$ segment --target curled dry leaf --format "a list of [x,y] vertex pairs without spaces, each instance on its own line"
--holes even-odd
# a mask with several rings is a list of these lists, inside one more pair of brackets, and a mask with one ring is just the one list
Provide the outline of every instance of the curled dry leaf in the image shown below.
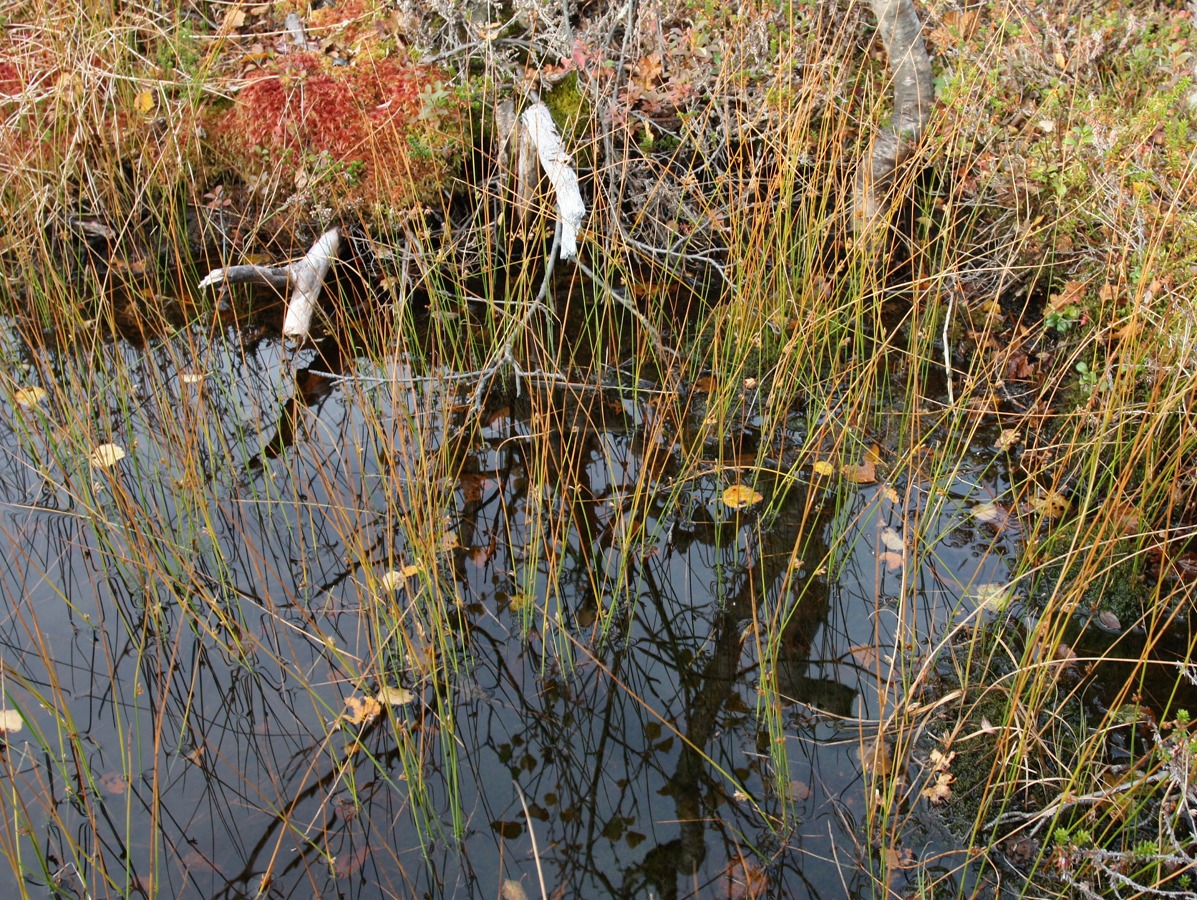
[[922,790],[921,794],[933,805],[939,805],[945,803],[952,795],[951,786],[956,777],[946,771],[940,771],[936,773],[935,780]]
[[949,771],[951,764],[957,755],[955,751],[945,753],[937,749],[932,749],[930,753],[930,761],[935,772],[944,772]]
[[763,499],[762,495],[750,487],[740,484],[735,484],[725,489],[722,495],[722,500],[724,504],[733,509],[743,509],[754,505]]
[[1000,434],[994,445],[995,449],[1002,451],[1007,451],[1018,445],[1021,441],[1021,433],[1016,429],[1005,429]]
[[1115,632],[1121,632],[1122,628],[1118,616],[1109,610],[1103,610],[1098,616],[1098,621],[1102,628],[1108,631]]
[[122,447],[113,443],[106,443],[95,448],[90,455],[91,466],[98,468],[111,468],[127,455]]

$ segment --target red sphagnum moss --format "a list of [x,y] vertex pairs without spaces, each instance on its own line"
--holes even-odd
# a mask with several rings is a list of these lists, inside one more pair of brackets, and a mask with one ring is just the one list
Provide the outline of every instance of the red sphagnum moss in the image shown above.
[[358,58],[353,65],[335,65],[322,52],[296,52],[274,60],[260,77],[240,92],[233,107],[219,114],[210,130],[216,145],[248,180],[267,172],[308,192],[313,200],[340,210],[381,213],[415,204],[438,192],[462,146],[462,104],[445,86],[446,76],[436,68],[393,58],[374,60]]

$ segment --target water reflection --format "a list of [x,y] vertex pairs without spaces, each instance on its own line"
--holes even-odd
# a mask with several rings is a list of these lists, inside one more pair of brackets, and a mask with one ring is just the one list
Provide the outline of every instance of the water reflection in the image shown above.
[[[491,399],[474,431],[453,383],[416,377],[403,360],[372,368],[325,345],[294,359],[273,340],[242,341],[190,332],[173,343],[103,347],[100,362],[10,346],[23,377],[105,401],[86,411],[5,409],[0,441],[3,618],[0,627],[7,695],[31,721],[4,754],[7,820],[25,823],[23,842],[27,883],[78,895],[246,896],[264,887],[273,896],[498,896],[505,879],[565,896],[721,896],[757,887],[790,897],[870,888],[867,873],[854,869],[865,802],[856,750],[860,722],[885,716],[887,659],[911,633],[930,640],[960,611],[968,584],[1003,580],[1005,563],[991,535],[959,527],[971,497],[1000,490],[982,459],[942,496],[915,482],[842,488],[781,476],[754,482],[764,502],[738,513],[720,501],[731,474],[713,465],[695,475],[680,468],[690,426],[674,401],[643,385],[523,385],[520,394]],[[345,698],[378,690],[378,673],[417,694],[359,729],[344,727]],[[916,534],[947,536],[923,564],[881,562],[885,527],[913,542]],[[110,473],[83,464],[90,435],[67,435],[63,421],[123,444],[131,456]],[[434,599],[450,611],[456,664],[420,629]],[[422,559],[425,571],[397,592],[379,589],[379,574]],[[438,657],[437,677],[419,677],[414,648]],[[762,709],[765,686],[777,685],[784,708]]]

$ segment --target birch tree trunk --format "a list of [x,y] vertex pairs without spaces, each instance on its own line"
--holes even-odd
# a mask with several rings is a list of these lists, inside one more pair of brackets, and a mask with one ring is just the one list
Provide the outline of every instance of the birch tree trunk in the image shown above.
[[912,152],[928,119],[933,99],[933,87],[930,61],[921,33],[921,25],[911,0],[869,0],[878,22],[878,31],[886,50],[894,81],[894,108],[891,123],[876,137],[870,155],[863,160],[857,173],[853,201],[853,227],[858,234],[874,223],[878,216],[886,212],[886,196],[894,171]]

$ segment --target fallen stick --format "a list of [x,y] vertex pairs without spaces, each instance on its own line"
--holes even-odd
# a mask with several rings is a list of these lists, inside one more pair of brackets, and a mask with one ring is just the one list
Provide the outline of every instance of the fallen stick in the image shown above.
[[220,284],[265,284],[279,291],[292,290],[285,314],[282,330],[283,336],[302,340],[308,336],[314,310],[328,272],[340,246],[339,228],[333,228],[322,235],[303,258],[285,267],[272,267],[253,265],[241,265],[213,270],[199,282],[198,289]]
[[565,150],[549,109],[540,101],[528,107],[521,115],[522,132],[536,149],[541,165],[555,191],[558,212],[562,227],[560,257],[563,261],[575,259],[577,254],[577,235],[586,211],[585,203],[581,195],[577,175],[571,165],[572,161]]

